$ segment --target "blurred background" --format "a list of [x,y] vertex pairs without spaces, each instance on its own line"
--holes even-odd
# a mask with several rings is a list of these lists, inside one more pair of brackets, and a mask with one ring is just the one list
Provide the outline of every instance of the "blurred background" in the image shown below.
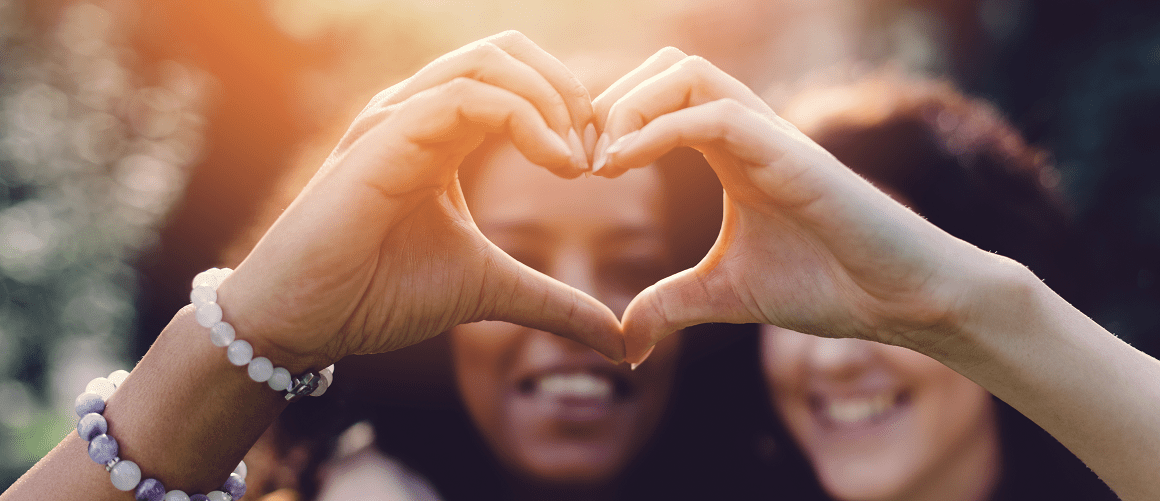
[[925,75],[946,77],[970,94],[993,101],[1031,143],[1051,152],[1084,237],[1091,300],[1085,310],[1106,328],[1154,356],[1158,354],[1159,170],[1159,17],[1156,3],[1122,0],[766,0],[597,0],[588,2],[473,0],[88,0],[0,0],[0,490],[8,486],[73,428],[72,401],[89,379],[132,366],[187,298],[190,278],[207,267],[236,265],[280,207],[268,200],[292,197],[369,98],[448,50],[505,29],[517,29],[582,73],[619,76],[665,44],[705,56],[776,104],[796,89],[853,78],[885,63]]

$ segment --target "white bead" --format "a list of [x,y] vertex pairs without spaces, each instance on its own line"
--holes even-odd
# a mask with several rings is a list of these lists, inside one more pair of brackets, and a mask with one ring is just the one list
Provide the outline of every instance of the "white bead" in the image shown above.
[[212,269],[198,273],[194,278],[192,282],[192,288],[196,288],[202,286],[209,286],[214,276],[214,273],[217,268],[210,268]]
[[248,364],[253,356],[253,348],[246,340],[235,340],[227,347],[227,356],[230,362],[235,365],[240,367]]
[[107,401],[116,390],[115,384],[108,379],[103,377],[99,377],[90,381],[84,391],[99,394],[102,399]]
[[218,269],[214,274],[218,280],[219,284],[227,278],[232,274],[234,270],[230,268],[226,267],[227,268],[222,268]]
[[211,501],[233,501],[230,495],[222,491],[212,491],[206,494],[207,498]]
[[256,357],[251,360],[248,365],[248,374],[250,378],[256,382],[262,383],[270,379],[273,374],[273,366],[270,360],[264,357]]
[[208,328],[212,327],[214,324],[222,320],[222,309],[216,302],[209,302],[197,307],[196,316],[197,322],[202,326]]
[[273,369],[272,375],[267,382],[272,389],[278,391],[284,391],[288,390],[291,380],[291,376],[287,369],[280,367]]
[[330,383],[328,379],[322,376],[319,381],[318,385],[314,391],[309,395],[313,397],[318,397],[323,395],[329,387]]
[[211,326],[211,341],[215,346],[222,347],[226,347],[235,340],[236,335],[236,331],[229,323],[219,321]]
[[164,501],[190,501],[189,495],[184,492],[180,490],[172,490],[167,492],[165,496]]
[[217,298],[217,293],[212,287],[202,285],[202,286],[195,287],[191,290],[190,297],[191,301],[196,307],[200,307],[207,303],[216,302]]
[[107,379],[116,387],[121,386],[125,379],[129,376],[129,372],[124,370],[117,370],[109,374]]
[[131,461],[123,460],[116,463],[110,471],[110,479],[115,488],[122,491],[131,491],[137,486],[141,479],[141,471],[137,464]]
[[239,465],[236,468],[233,473],[237,474],[244,480],[247,475],[248,469],[244,461],[240,461]]
[[333,381],[333,365],[332,365],[319,371],[320,376],[327,381],[328,387]]

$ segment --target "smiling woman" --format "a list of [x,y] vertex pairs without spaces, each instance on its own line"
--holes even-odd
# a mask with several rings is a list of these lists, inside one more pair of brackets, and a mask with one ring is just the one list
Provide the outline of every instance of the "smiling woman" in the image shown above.
[[[765,325],[761,343],[762,366],[776,413],[813,468],[820,484],[834,499],[911,501],[929,499],[981,500],[1043,498],[1058,499],[1115,499],[1112,492],[1065,450],[977,384],[930,357],[905,348],[855,339],[827,339]],[[1060,292],[1076,292],[1083,265],[1073,252],[1065,209],[1056,190],[1056,173],[1042,152],[1030,147],[988,104],[967,98],[946,84],[882,72],[850,85],[810,89],[791,99],[783,116],[881,189],[940,227],[987,250],[1009,255],[1029,265]]]
[[[665,408],[673,383],[680,338],[662,344],[654,354],[658,363],[633,372],[625,365],[615,366],[584,345],[541,331],[499,322],[483,322],[454,328],[452,342],[458,385],[468,411],[497,456],[516,474],[542,482],[593,488],[611,483],[651,436]],[[523,263],[587,293],[620,312],[641,289],[676,271],[665,235],[661,176],[651,168],[616,181],[598,178],[569,181],[537,170],[512,147],[505,144],[486,157],[474,185],[465,192],[478,227],[492,242]]]

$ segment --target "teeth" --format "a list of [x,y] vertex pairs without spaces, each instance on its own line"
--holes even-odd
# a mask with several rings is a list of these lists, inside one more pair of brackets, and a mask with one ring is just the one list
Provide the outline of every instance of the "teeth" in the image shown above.
[[586,373],[576,373],[572,374],[553,374],[542,377],[539,381],[539,391],[549,396],[595,399],[604,399],[611,398],[614,390],[613,385],[607,378],[600,377]]
[[852,424],[875,418],[881,415],[892,407],[892,398],[888,395],[880,395],[875,397],[838,400],[831,400],[824,408],[825,412],[830,419],[839,423]]

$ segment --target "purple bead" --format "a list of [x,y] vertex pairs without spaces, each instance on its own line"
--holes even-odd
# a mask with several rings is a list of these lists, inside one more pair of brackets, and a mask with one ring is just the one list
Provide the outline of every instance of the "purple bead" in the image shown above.
[[118,444],[114,438],[106,434],[101,434],[93,438],[90,442],[88,448],[88,454],[93,461],[99,464],[104,465],[113,459],[117,457],[119,450]]
[[194,495],[190,495],[190,501],[209,501],[209,497],[204,494],[192,494]]
[[229,494],[235,500],[240,500],[246,491],[246,485],[242,477],[236,473],[232,473],[230,476],[222,486],[221,490]]
[[138,501],[161,501],[164,499],[166,492],[161,482],[152,478],[141,481],[138,485],[135,492],[135,499]]
[[95,393],[89,392],[85,392],[78,396],[75,402],[75,410],[79,418],[87,414],[92,413],[102,413],[105,407],[105,403],[101,396]]
[[88,413],[79,420],[77,426],[78,435],[84,440],[89,441],[93,439],[93,437],[107,433],[108,429],[106,420],[101,414],[93,413]]

